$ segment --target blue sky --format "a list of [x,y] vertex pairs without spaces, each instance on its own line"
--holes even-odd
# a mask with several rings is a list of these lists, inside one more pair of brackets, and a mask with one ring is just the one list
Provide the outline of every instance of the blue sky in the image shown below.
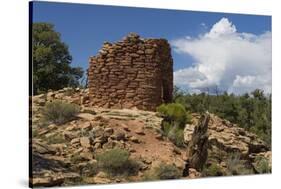
[[[61,37],[64,42],[69,45],[70,52],[73,57],[72,66],[82,66],[85,70],[88,66],[88,59],[90,55],[95,55],[102,45],[104,41],[108,41],[113,42],[119,40],[130,32],[136,32],[142,37],[165,38],[172,43],[181,39],[185,39],[186,36],[193,40],[197,40],[203,35],[209,32],[213,26],[223,18],[227,18],[229,22],[235,25],[236,33],[248,33],[259,36],[271,30],[271,17],[267,16],[245,15],[237,14],[215,13],[206,12],[184,11],[156,9],[107,6],[64,3],[34,2],[33,15],[33,22],[49,22],[55,24],[55,30],[61,33]],[[194,67],[194,62],[198,62],[198,57],[188,51],[186,52],[177,46],[173,46],[172,51],[174,62],[174,71],[183,70],[193,65]]]

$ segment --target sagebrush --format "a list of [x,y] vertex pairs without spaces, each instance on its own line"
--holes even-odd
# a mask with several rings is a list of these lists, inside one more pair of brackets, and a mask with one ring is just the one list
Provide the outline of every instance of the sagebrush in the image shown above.
[[51,102],[47,102],[44,108],[42,113],[45,120],[46,121],[57,124],[62,124],[74,118],[76,114],[78,114],[80,109],[78,105],[74,104],[72,104],[57,100]]
[[126,150],[116,148],[97,155],[97,158],[98,166],[104,171],[108,174],[113,176],[120,175],[132,175],[136,174],[139,168],[139,166],[137,162],[133,160],[129,159],[129,152]]

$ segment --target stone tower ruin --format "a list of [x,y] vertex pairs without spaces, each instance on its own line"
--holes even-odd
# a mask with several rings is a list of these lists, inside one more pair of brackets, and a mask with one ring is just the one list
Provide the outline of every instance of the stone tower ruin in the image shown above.
[[136,33],[131,33],[123,39],[113,44],[108,42],[104,43],[102,48],[99,52],[97,56],[92,56],[89,61],[88,80],[89,92],[91,104],[94,106],[109,108],[115,108],[119,109],[124,108],[137,108],[137,109],[154,111],[161,103],[166,103],[171,102],[173,89],[173,62],[169,43],[164,39],[142,39]]

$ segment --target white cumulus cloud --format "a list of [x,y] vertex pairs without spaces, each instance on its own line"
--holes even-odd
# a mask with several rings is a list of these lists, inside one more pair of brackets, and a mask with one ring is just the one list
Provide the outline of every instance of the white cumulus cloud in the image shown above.
[[210,30],[206,34],[201,34],[194,38],[190,37],[185,37],[171,41],[171,44],[176,52],[190,55],[195,61],[191,66],[174,72],[174,80],[175,84],[181,87],[187,88],[191,91],[195,91],[202,90],[216,86],[220,89],[232,93],[240,94],[252,91],[257,88],[264,90],[267,93],[271,93],[271,55],[272,51],[271,44],[271,32],[267,31],[262,34],[258,35],[250,33],[239,33],[234,25],[226,18],[222,18],[221,20],[214,24]]

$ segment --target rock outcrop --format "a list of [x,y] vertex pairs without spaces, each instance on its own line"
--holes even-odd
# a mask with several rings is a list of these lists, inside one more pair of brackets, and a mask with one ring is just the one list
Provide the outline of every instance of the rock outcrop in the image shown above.
[[[222,169],[227,169],[227,161],[232,161],[230,156],[236,156],[237,160],[234,161],[239,161],[244,162],[244,166],[248,166],[252,168],[250,169],[255,169],[256,165],[257,157],[262,157],[266,159],[269,163],[269,167],[271,167],[270,163],[271,161],[270,150],[266,144],[254,134],[249,132],[242,128],[226,120],[220,118],[214,114],[210,114],[210,118],[208,124],[206,133],[198,136],[202,137],[201,141],[204,141],[204,147],[207,147],[208,151],[208,156],[206,164],[216,164]],[[199,149],[200,146],[195,145],[194,140],[194,136],[198,131],[197,127],[202,121],[199,114],[193,114],[193,124],[187,124],[184,130],[184,137],[185,141],[191,148]],[[200,155],[206,157],[206,151],[201,149],[199,150],[205,153],[200,153]],[[200,170],[201,166],[197,166],[197,170]],[[189,151],[189,158],[192,154]],[[195,165],[189,165],[194,168],[195,168]],[[202,139],[206,139],[207,135],[207,141]],[[206,160],[202,158],[204,162]]]
[[157,106],[164,102],[166,103],[171,102],[172,98],[173,84],[173,64],[170,47],[169,43],[164,39],[141,39],[136,33],[131,33],[121,41],[114,43],[105,42],[102,48],[97,55],[90,58],[90,62],[88,74],[88,83],[89,87],[91,104],[98,107],[113,108],[132,108],[134,107],[143,110],[155,110]]
[[[213,114],[210,114],[210,119],[208,129],[208,137],[210,149],[213,146],[215,146],[221,150],[225,151],[229,153],[233,153],[237,152],[241,153],[241,156],[249,156],[249,154],[254,153],[264,152],[269,150],[266,144],[254,134],[249,132],[242,128],[237,126],[238,125],[233,124],[226,120],[224,120]],[[193,118],[194,124],[188,124],[185,128],[184,134],[185,142],[188,143],[192,140],[192,135],[195,131],[195,126],[199,119],[199,115],[193,113]]]
[[[91,167],[96,160],[96,155],[105,151],[116,148],[123,149],[130,152],[130,157],[140,164],[139,176],[132,177],[131,179],[138,181],[142,180],[144,172],[151,170],[162,162],[175,165],[178,169],[183,170],[185,166],[184,149],[179,149],[170,141],[162,137],[159,131],[162,119],[155,112],[127,109],[112,109],[85,107],[89,104],[84,104],[73,100],[88,93],[87,91],[77,89],[76,92],[69,94],[65,92],[70,89],[65,89],[60,91],[52,91],[44,95],[37,96],[33,98],[33,122],[32,129],[33,133],[32,150],[33,159],[32,164],[33,177],[31,180],[34,186],[63,186],[72,185],[76,183],[100,184],[120,182],[126,182],[126,180],[116,180],[100,173],[93,175],[87,175],[92,171]],[[81,108],[81,112],[73,120],[61,125],[51,124],[42,126],[40,121],[42,118],[41,111],[45,103],[58,100],[80,104]]]
[[[184,137],[186,146],[178,147],[171,141],[167,137],[162,135],[161,128],[162,118],[155,112],[132,109],[112,109],[91,107],[89,99],[87,97],[89,93],[88,89],[70,89],[66,88],[58,91],[51,91],[45,94],[32,97],[32,124],[31,128],[32,134],[31,146],[32,154],[32,177],[30,180],[33,186],[67,186],[81,183],[86,184],[96,184],[115,183],[133,181],[141,181],[145,179],[146,171],[147,173],[163,163],[173,165],[182,172],[182,178],[193,178],[204,177],[204,167],[214,164],[223,171],[229,169],[229,155],[233,154],[243,160],[242,164],[235,159],[231,163],[239,163],[239,167],[248,167],[253,170],[253,173],[265,173],[271,166],[271,153],[265,143],[255,135],[213,114],[207,114],[200,118],[199,114],[192,114],[192,124],[187,124],[184,130]],[[97,159],[97,154],[114,148],[118,148],[128,151],[131,159],[137,161],[140,166],[137,175],[126,178],[117,178],[106,175],[101,171],[96,169]],[[72,120],[60,125],[52,124],[54,123],[47,124],[42,121],[42,110],[45,104],[55,100],[59,100],[80,105],[80,113]],[[237,169],[232,172],[237,173]]]

